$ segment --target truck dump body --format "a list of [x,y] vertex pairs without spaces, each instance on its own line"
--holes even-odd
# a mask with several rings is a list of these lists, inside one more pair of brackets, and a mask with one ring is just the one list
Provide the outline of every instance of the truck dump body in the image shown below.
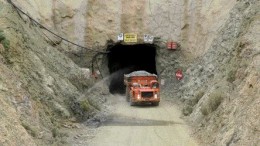
[[148,73],[149,72],[143,71],[138,71],[128,74],[124,75],[124,83],[126,86],[126,97],[127,101],[130,101],[130,104],[133,105],[137,103],[151,103],[154,105],[158,105],[160,101],[159,93],[160,91],[157,75]]

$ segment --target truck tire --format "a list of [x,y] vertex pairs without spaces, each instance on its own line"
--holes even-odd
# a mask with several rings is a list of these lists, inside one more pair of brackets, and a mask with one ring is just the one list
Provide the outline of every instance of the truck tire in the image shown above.
[[135,104],[136,103],[132,102],[132,95],[129,94],[129,96],[130,106],[134,106]]
[[130,97],[129,88],[126,87],[126,94],[125,92],[126,96],[126,101],[129,102],[130,101]]
[[130,106],[135,106],[135,103],[131,101],[130,102]]
[[130,105],[133,106],[136,104],[132,102],[131,103],[130,101]]
[[152,105],[154,106],[158,106],[159,104],[159,102],[153,102]]

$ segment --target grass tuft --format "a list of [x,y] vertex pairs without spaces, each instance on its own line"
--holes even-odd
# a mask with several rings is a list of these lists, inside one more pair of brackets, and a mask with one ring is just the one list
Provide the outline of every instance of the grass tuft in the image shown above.
[[213,112],[218,108],[221,103],[223,99],[223,95],[220,91],[216,91],[216,92],[211,93],[206,101],[202,104],[201,109],[200,109],[202,114],[206,116],[207,115],[208,115]]

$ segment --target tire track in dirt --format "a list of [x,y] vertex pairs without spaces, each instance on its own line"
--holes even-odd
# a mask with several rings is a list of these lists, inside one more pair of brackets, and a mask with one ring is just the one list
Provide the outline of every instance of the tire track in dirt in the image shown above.
[[198,145],[192,137],[190,137],[190,133],[189,128],[182,119],[179,118],[181,114],[177,109],[177,108],[165,100],[162,100],[159,106],[157,107],[147,105],[141,106],[130,106],[125,100],[123,96],[114,96],[112,100],[113,105],[113,109],[111,114],[105,122],[98,127],[97,132],[95,136],[88,144],[90,146],[139,146],[154,145],[177,146],[196,146]]

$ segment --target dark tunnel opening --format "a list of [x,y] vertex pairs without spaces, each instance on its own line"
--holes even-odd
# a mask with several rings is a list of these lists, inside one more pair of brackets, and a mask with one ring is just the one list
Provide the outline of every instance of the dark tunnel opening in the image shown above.
[[108,59],[108,66],[110,74],[110,80],[109,89],[110,93],[115,94],[115,93],[124,94],[125,92],[125,86],[123,81],[124,75],[133,72],[133,71],[144,70],[150,73],[157,74],[156,67],[156,46],[152,44],[141,44],[129,45],[117,44],[110,47],[108,45],[108,51],[110,51],[111,52],[107,55]]

